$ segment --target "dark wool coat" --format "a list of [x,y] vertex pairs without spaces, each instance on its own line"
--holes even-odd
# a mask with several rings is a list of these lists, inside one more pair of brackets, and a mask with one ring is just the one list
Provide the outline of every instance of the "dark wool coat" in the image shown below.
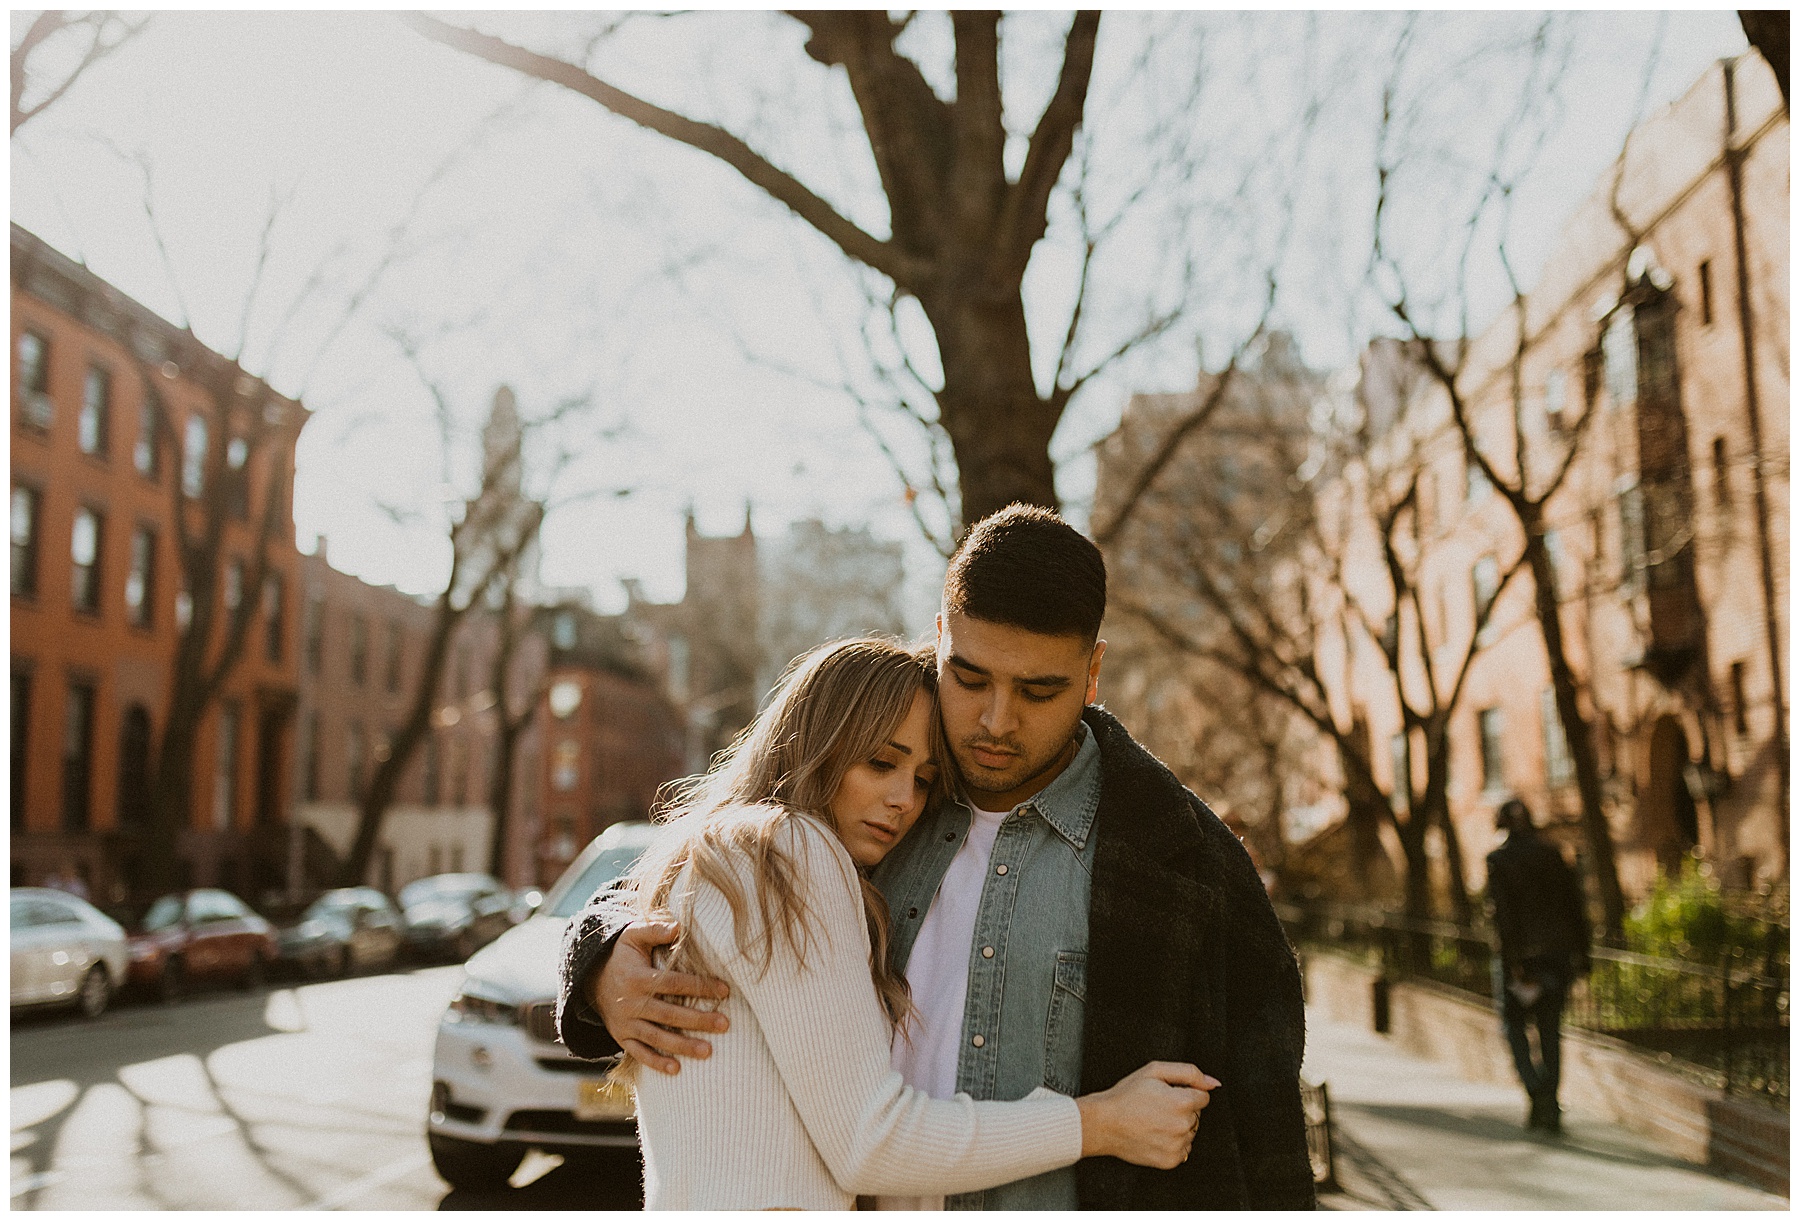
[[[1314,1208],[1315,1196],[1298,1085],[1304,1046],[1304,1013],[1297,962],[1247,853],[1229,829],[1108,713],[1092,706],[1082,714],[1101,752],[1102,782],[1089,919],[1089,954],[1084,1029],[1083,1092],[1103,1091],[1150,1060],[1194,1062],[1222,1083],[1204,1110],[1188,1163],[1161,1172],[1110,1158],[1086,1158],[1076,1168],[1081,1205],[1094,1209]],[[566,937],[557,1018],[559,1037],[578,1056],[597,1058],[618,1052],[576,984],[604,962],[620,917],[600,897],[572,921]]]

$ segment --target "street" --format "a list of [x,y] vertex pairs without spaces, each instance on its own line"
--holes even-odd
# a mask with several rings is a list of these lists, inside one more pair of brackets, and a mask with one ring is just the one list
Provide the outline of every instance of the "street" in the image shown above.
[[577,1165],[534,1152],[513,1177],[514,1187],[491,1193],[451,1192],[430,1165],[424,1136],[435,1025],[463,975],[459,965],[241,993],[210,991],[179,1005],[124,1004],[86,1023],[65,1012],[14,1014],[11,1042],[12,1207],[36,1209],[632,1209],[642,1205],[636,1151],[609,1152]]

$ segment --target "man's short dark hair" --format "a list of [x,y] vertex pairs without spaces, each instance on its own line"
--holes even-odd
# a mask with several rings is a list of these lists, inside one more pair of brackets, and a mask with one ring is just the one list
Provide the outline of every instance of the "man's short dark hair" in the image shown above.
[[1498,809],[1496,819],[1497,826],[1502,827],[1510,833],[1518,833],[1531,834],[1535,829],[1532,816],[1528,806],[1521,800],[1514,798],[1506,801]]
[[1106,572],[1101,550],[1053,511],[1036,506],[1015,503],[974,524],[949,562],[944,585],[944,610],[1045,635],[1076,635],[1092,641],[1098,636],[1106,605]]

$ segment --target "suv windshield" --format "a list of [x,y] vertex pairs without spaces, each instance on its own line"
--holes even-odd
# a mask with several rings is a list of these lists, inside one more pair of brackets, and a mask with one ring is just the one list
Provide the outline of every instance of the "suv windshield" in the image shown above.
[[602,852],[596,856],[574,885],[563,893],[549,915],[561,918],[571,918],[598,892],[629,871],[644,850],[642,846],[621,845]]
[[407,885],[399,893],[399,903],[403,909],[425,901],[458,897],[494,889],[496,884],[490,878],[477,874],[446,874],[421,879]]
[[169,895],[161,898],[154,903],[144,918],[142,924],[144,931],[150,932],[173,926],[180,921],[184,904],[180,896]]

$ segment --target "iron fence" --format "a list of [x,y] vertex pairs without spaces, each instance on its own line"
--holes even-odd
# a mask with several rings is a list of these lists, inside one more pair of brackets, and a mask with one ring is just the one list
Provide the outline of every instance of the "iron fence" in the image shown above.
[[[1737,1094],[1759,1096],[1786,1105],[1789,1095],[1789,975],[1787,926],[1770,923],[1751,943],[1729,944],[1710,961],[1676,960],[1598,944],[1590,949],[1592,972],[1572,988],[1565,1023],[1626,1041],[1691,1079]],[[1429,980],[1492,1002],[1492,940],[1486,929],[1443,921],[1414,920],[1375,908],[1341,904],[1278,904],[1276,908],[1296,945],[1349,956],[1380,972],[1381,981]]]

